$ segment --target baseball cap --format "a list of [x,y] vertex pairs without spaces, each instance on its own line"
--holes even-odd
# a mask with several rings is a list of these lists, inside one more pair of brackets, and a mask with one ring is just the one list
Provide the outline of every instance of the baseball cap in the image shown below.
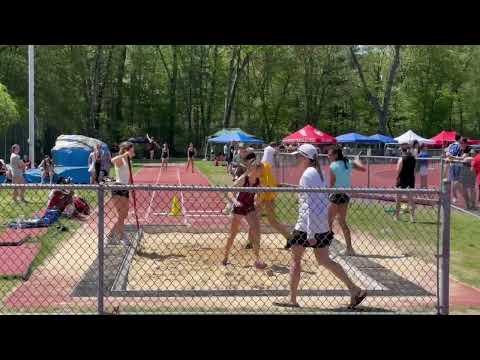
[[300,146],[297,151],[293,152],[294,155],[299,154],[303,156],[309,158],[307,159],[313,160],[316,158],[317,154],[317,150],[313,145],[309,144],[304,144]]
[[247,145],[245,143],[241,142],[240,142],[238,146],[239,148],[246,149],[247,147]]

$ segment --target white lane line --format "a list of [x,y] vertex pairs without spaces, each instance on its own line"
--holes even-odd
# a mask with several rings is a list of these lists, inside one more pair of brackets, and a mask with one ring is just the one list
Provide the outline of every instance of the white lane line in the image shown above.
[[334,260],[337,262],[345,269],[346,269],[354,273],[357,278],[361,281],[367,290],[388,290],[387,288],[366,274],[355,266],[350,263],[346,262],[343,258],[338,257]]
[[[156,191],[152,191],[152,193],[150,201],[149,206],[147,209],[144,219],[145,222],[147,222],[148,217],[149,217],[153,202],[154,197],[156,193]],[[158,174],[155,183],[155,185],[159,183],[161,172],[159,169]]]

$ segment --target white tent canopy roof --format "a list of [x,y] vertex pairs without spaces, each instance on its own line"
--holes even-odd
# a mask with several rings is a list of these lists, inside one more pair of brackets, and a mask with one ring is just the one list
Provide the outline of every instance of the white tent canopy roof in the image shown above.
[[434,141],[424,138],[418,135],[411,130],[408,130],[408,131],[398,137],[394,139],[400,144],[404,143],[408,143],[410,144],[414,142],[415,140],[422,144],[432,144],[435,142]]

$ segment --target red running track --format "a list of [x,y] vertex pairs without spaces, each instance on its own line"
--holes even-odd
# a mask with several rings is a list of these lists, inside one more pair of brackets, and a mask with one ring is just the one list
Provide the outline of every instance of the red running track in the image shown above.
[[[366,172],[356,171],[354,170],[352,174],[352,186],[358,188],[364,188],[368,187],[375,188],[394,188],[396,184],[396,164],[370,164],[370,175]],[[283,174],[283,182],[289,184],[298,184],[302,172],[296,167],[290,167],[285,169],[273,168],[277,179],[282,179]],[[429,170],[427,180],[429,188],[440,188],[440,168],[435,167]],[[420,177],[416,175],[416,187],[420,188]],[[323,166],[322,169],[324,174],[328,174],[328,166]],[[368,181],[368,176],[370,176],[370,184]]]
[[[142,190],[135,192],[137,207],[137,213],[140,225],[169,225],[190,226],[209,230],[220,229],[227,230],[231,219],[223,213],[226,204],[224,192],[174,191],[148,191]],[[185,171],[184,166],[180,165],[170,165],[167,170],[163,170],[159,167],[153,167],[143,168],[134,175],[134,184],[194,186],[210,186],[208,179],[202,174],[198,172]],[[133,196],[130,197],[129,215],[126,224],[136,224],[135,217]],[[175,195],[181,208],[181,216],[170,216],[173,205]],[[106,205],[106,215],[111,214],[112,221],[115,216],[115,211],[111,202]]]

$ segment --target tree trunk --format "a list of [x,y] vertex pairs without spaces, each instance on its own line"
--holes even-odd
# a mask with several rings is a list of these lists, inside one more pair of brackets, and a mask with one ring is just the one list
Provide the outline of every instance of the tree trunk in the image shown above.
[[207,106],[206,125],[206,133],[209,134],[210,132],[210,128],[212,120],[212,115],[214,108],[214,104],[216,88],[216,82],[218,62],[218,46],[214,44],[213,57],[213,71],[211,75],[210,89],[209,93]]
[[172,53],[172,69],[170,81],[169,94],[169,130],[168,135],[169,143],[174,152],[175,147],[174,140],[175,136],[176,112],[177,112],[176,101],[177,78],[178,74],[178,62],[177,45],[171,45]]
[[[230,119],[232,114],[232,110],[235,99],[235,96],[240,76],[249,60],[249,54],[246,55],[240,65],[241,56],[241,52],[240,48],[234,48],[232,54],[232,58],[230,64],[233,69],[230,73],[229,85],[226,96],[225,103],[225,109],[223,121],[223,127],[227,129],[230,125]],[[231,64],[235,63],[235,65]]]
[[350,52],[354,65],[357,70],[364,90],[368,100],[373,107],[377,115],[379,133],[386,134],[389,115],[389,109],[391,97],[391,93],[394,82],[400,63],[400,45],[394,45],[394,58],[390,67],[390,72],[387,81],[383,101],[381,105],[378,96],[372,94],[372,93],[369,89],[364,76],[362,68],[358,60],[353,47],[350,47]]
[[[114,95],[112,101],[112,117],[113,129],[118,129],[119,125],[123,122],[122,106],[123,98],[123,80],[125,72],[125,66],[127,50],[127,46],[123,45],[120,49],[120,53],[118,65],[116,74],[116,78],[114,88]],[[118,138],[119,133],[115,133],[114,136]]]
[[93,80],[92,81],[92,87],[90,101],[90,120],[92,128],[92,135],[97,137],[99,128],[99,122],[97,114],[98,101],[100,76],[102,61],[103,45],[97,45],[95,52],[95,58],[92,73]]

